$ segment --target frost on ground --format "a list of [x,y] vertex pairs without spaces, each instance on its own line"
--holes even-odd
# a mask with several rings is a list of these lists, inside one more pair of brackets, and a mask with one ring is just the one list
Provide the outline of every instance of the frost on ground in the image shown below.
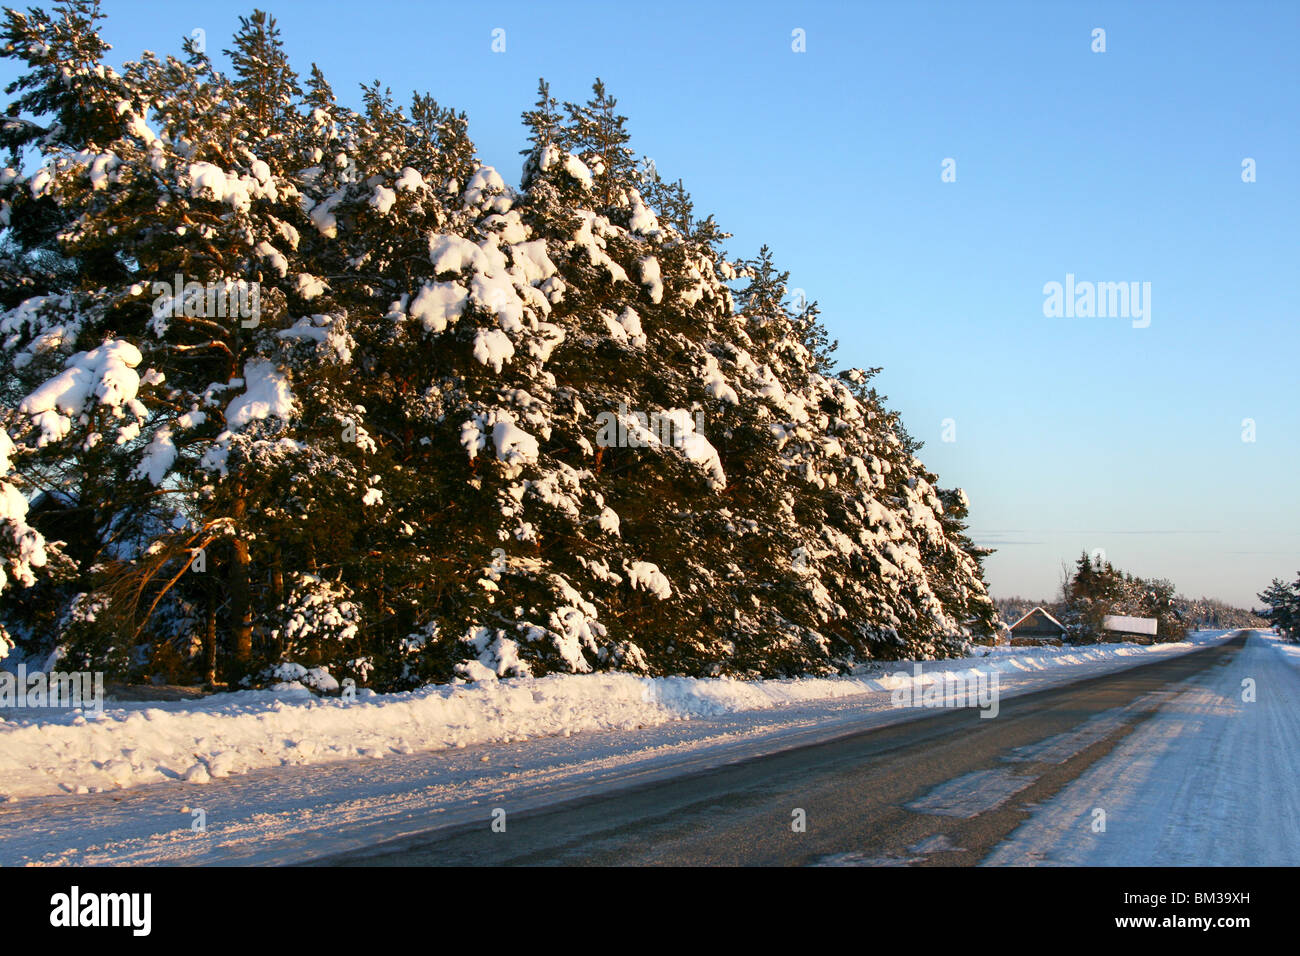
[[[0,793],[11,797],[0,809],[0,865],[30,862],[290,862],[481,816],[489,801],[508,791],[512,808],[523,808],[767,753],[928,713],[891,707],[891,690],[913,677],[911,663],[898,661],[875,673],[843,678],[744,682],[597,674],[515,679],[429,688],[415,693],[361,696],[351,705],[298,692],[246,692],[190,702],[109,705],[100,721],[49,712],[8,711],[0,730]],[[1150,647],[1114,645],[1090,648],[998,648],[986,657],[923,663],[923,681],[945,672],[996,672],[1005,697],[1185,652],[1222,638],[1224,632],[1201,632],[1185,643]],[[201,836],[191,830],[190,806],[204,809],[208,827]]]
[[[1300,862],[1300,724],[1300,647],[1256,631],[1228,667],[1209,669],[1135,730],[1118,747],[1044,805],[984,861],[986,865],[1183,866],[1293,866]],[[1098,808],[1105,812],[1105,832],[1094,831]]]

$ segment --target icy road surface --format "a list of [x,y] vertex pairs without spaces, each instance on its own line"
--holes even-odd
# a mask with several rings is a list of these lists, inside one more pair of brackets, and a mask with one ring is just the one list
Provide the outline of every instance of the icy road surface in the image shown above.
[[[984,862],[988,865],[1201,866],[1296,866],[1300,858],[1300,645],[1255,632],[1229,664],[1206,671],[1135,730],[1124,742],[1041,808]],[[1104,833],[1094,826],[1098,809],[1104,811]]]

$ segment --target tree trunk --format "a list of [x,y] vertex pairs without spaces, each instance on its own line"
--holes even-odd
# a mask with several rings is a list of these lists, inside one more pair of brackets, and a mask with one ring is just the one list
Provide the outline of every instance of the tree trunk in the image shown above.
[[[271,579],[272,601],[277,607],[283,603],[285,599],[284,577],[281,546],[276,545],[273,558]],[[284,649],[284,638],[282,629],[280,635],[276,640],[276,645],[275,649],[278,659],[283,659]]]
[[208,596],[204,643],[205,665],[205,681],[211,687],[216,684],[217,636],[216,629],[216,618],[217,604],[216,595],[210,592]]
[[[250,575],[251,561],[247,542],[240,536],[232,540],[233,559],[230,574],[231,611],[233,632],[233,656],[237,678],[247,674],[252,662],[252,617]],[[234,504],[232,517],[238,530],[246,510],[246,502],[241,490]]]
[[234,558],[231,569],[231,581],[230,585],[233,628],[233,656],[239,676],[246,674],[252,660],[252,617],[250,579],[250,557],[247,543],[241,539],[235,539],[232,543]]

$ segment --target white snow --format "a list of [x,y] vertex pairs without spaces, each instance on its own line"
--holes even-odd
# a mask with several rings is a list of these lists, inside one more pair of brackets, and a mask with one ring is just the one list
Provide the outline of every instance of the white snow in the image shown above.
[[527,282],[532,283],[549,279],[557,273],[557,268],[549,257],[544,238],[523,242],[518,242],[510,246],[513,261],[522,271]]
[[268,242],[262,241],[255,246],[253,251],[260,258],[269,263],[272,269],[283,279],[287,275],[289,266],[287,258]]
[[562,151],[556,146],[548,144],[538,156],[537,161],[538,168],[543,171],[548,170],[557,163],[561,163],[564,170],[569,176],[578,181],[584,190],[590,191],[593,184],[592,171],[577,157]]
[[1107,615],[1103,617],[1102,626],[1104,630],[1117,631],[1136,634],[1156,635],[1158,622],[1155,618],[1150,618],[1120,615]]
[[598,517],[598,526],[603,532],[617,536],[620,534],[620,520],[617,514],[611,507],[604,506]]
[[705,360],[705,365],[701,372],[707,393],[722,402],[733,405],[739,405],[739,398],[734,388],[729,384],[720,369],[716,358],[709,354]]
[[425,330],[435,333],[440,333],[459,320],[464,311],[469,295],[468,289],[456,282],[434,282],[424,284],[409,306],[408,313],[411,319],[419,321]]
[[283,340],[300,341],[311,341],[325,346],[334,359],[342,364],[348,364],[351,360],[354,342],[346,332],[341,330],[335,316],[327,314],[314,314],[300,318],[291,327],[277,331],[276,337]]
[[514,357],[514,347],[509,337],[499,329],[477,329],[473,353],[475,359],[484,365],[490,365],[496,373],[500,373],[504,364]]
[[696,421],[686,409],[672,409],[662,414],[673,422],[673,447],[677,448],[685,458],[704,472],[708,483],[713,490],[719,491],[726,487],[726,476],[723,469],[719,453],[703,434],[696,430]]
[[[6,431],[0,428],[0,524],[8,524],[7,533],[16,545],[16,554],[10,553],[8,561],[0,561],[0,593],[12,578],[22,587],[31,587],[36,581],[34,569],[47,565],[46,541],[41,533],[27,524],[26,519],[29,509],[29,503],[25,495],[15,486],[5,479],[10,467],[9,457],[15,449]],[[0,626],[0,660],[7,655],[11,647],[4,630]]]
[[510,469],[517,471],[519,466],[536,463],[539,456],[539,444],[536,438],[526,432],[504,413],[498,413],[498,421],[493,425],[492,436],[497,458]]
[[397,196],[394,190],[379,184],[375,188],[368,203],[381,215],[385,215],[389,212],[396,201]]
[[273,417],[289,419],[294,407],[294,398],[284,373],[273,363],[263,359],[252,359],[245,363],[245,392],[230,402],[225,413],[227,427],[233,431],[253,421]]
[[188,173],[191,184],[191,197],[196,198],[205,198],[230,205],[236,212],[247,212],[253,199],[264,198],[275,200],[278,196],[277,189],[269,174],[269,168],[265,169],[264,175],[257,175],[263,171],[254,166],[254,175],[236,175],[208,162],[198,162],[189,166]]
[[523,243],[528,237],[528,229],[523,223],[517,210],[512,210],[505,214],[494,214],[487,217],[482,221],[481,229],[495,231],[501,242],[509,244]]
[[6,475],[12,468],[12,464],[11,457],[16,447],[13,443],[7,431],[0,427],[0,476]]
[[595,266],[603,266],[613,281],[629,282],[626,272],[620,265],[611,258],[605,250],[605,236],[613,234],[612,226],[606,218],[588,210],[576,210],[580,225],[569,246],[585,251],[591,264]]
[[116,407],[135,398],[140,379],[134,369],[143,360],[138,348],[124,340],[112,340],[93,350],[77,353],[66,360],[64,371],[38,388],[20,403],[19,411],[32,416],[56,408],[69,416],[81,412],[91,396],[98,398],[100,404]]
[[513,203],[511,191],[497,171],[492,166],[479,166],[466,186],[464,193],[465,205],[471,207],[482,207],[498,213],[506,213]]
[[463,422],[461,426],[460,443],[466,450],[470,460],[476,459],[477,455],[486,445],[486,438],[483,431],[485,424],[482,416],[477,416],[473,419]]
[[495,314],[503,331],[519,331],[523,329],[524,305],[517,292],[511,277],[503,272],[491,276],[481,273],[474,276],[471,283],[471,299],[476,306]]
[[672,597],[672,590],[671,585],[667,578],[655,564],[649,562],[637,561],[630,564],[627,568],[629,580],[634,589],[644,590],[652,594],[660,600],[666,600]]
[[299,273],[295,280],[295,290],[303,299],[310,300],[316,298],[328,291],[328,286],[321,278],[305,273]]
[[[1104,757],[1040,808],[984,861],[985,865],[1156,866],[1294,866],[1300,863],[1300,746],[1300,646],[1256,631],[1227,667],[1209,667]],[[1094,831],[1097,809],[1105,811],[1105,831]],[[1253,688],[1255,701],[1246,700],[1247,685]]]
[[308,196],[302,195],[302,204],[313,224],[322,235],[328,238],[335,238],[337,234],[338,221],[332,210],[342,201],[345,195],[345,190],[341,189],[319,202],[313,204]]
[[628,305],[617,317],[608,312],[602,312],[601,316],[610,334],[611,338],[618,342],[640,349],[645,347],[648,341],[643,329],[639,315]]
[[405,191],[414,192],[427,190],[427,186],[421,174],[415,169],[409,166],[404,168],[394,185],[398,191]]
[[133,476],[147,479],[155,486],[160,486],[176,460],[178,452],[173,440],[173,431],[170,426],[164,425],[157,429],[141,460],[133,472]]
[[652,303],[661,303],[664,289],[659,262],[654,256],[646,256],[638,261],[643,286],[647,287]]
[[520,659],[518,642],[508,637],[502,631],[480,626],[465,636],[464,641],[475,649],[478,657],[457,667],[469,679],[477,681],[494,681],[507,675],[529,676],[529,667]]
[[81,414],[92,397],[119,416],[123,405],[133,406],[140,383],[139,376],[134,369],[143,361],[139,348],[124,340],[111,340],[94,349],[74,354],[66,360],[64,371],[47,381],[21,401],[18,409],[20,413],[31,416],[42,429],[42,437],[37,441],[40,445],[59,440],[66,435],[71,425],[71,417]]
[[[358,690],[356,701],[313,697],[307,690],[240,692],[188,702],[108,703],[101,718],[89,720],[66,711],[0,711],[0,805],[0,863],[292,862],[425,829],[486,818],[485,801],[507,791],[518,808],[682,773],[925,715],[924,711],[891,707],[891,691],[911,662],[889,662],[886,671],[851,677],[746,682],[601,673],[483,681],[381,696]],[[1004,698],[1186,652],[1222,638],[1223,632],[1204,632],[1181,644],[1142,646],[1119,644],[1080,648],[998,648],[989,656],[925,664],[927,679],[952,671],[998,672]],[[185,807],[199,801],[208,812],[210,839],[195,840]],[[121,802],[117,790],[143,786],[136,800]],[[249,775],[256,768],[283,768]]]
[[487,267],[483,251],[480,246],[469,240],[453,234],[435,234],[429,239],[430,257],[435,273],[439,274],[449,272],[459,273],[468,268],[481,270]]
[[572,177],[580,182],[584,189],[590,190],[592,186],[592,174],[589,168],[579,159],[571,154],[566,154],[564,161],[564,170]]
[[201,162],[191,165],[189,172],[191,181],[191,195],[196,198],[202,197],[206,193],[216,201],[223,201],[226,193],[226,175],[224,171],[211,163]]
[[629,228],[631,232],[652,237],[658,235],[661,231],[657,218],[638,191],[630,190],[630,203],[632,210],[629,220]]

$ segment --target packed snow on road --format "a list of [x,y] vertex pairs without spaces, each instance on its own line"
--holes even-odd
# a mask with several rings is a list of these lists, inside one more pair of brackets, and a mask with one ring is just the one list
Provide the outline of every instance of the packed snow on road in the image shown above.
[[1300,799],[1295,786],[1300,777],[1300,645],[1256,631],[1227,667],[1208,669],[1134,731],[1118,747],[1044,805],[984,862],[989,865],[1196,866],[1295,866],[1300,854]]

